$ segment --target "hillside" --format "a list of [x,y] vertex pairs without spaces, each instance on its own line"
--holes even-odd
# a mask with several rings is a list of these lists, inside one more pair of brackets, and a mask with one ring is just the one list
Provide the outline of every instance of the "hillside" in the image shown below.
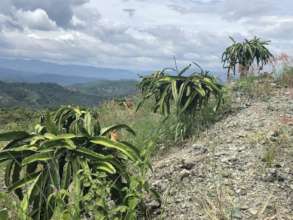
[[100,97],[93,95],[87,95],[77,91],[73,91],[56,84],[50,83],[35,83],[37,84],[29,83],[6,83],[0,81],[0,107],[53,107],[61,105],[66,105],[70,104],[77,105],[96,106],[101,100]]
[[273,95],[261,101],[243,101],[240,97],[236,98],[238,107],[231,115],[215,124],[212,128],[203,133],[197,141],[190,141],[184,145],[173,149],[168,153],[155,159],[152,175],[152,184],[162,196],[162,207],[158,210],[159,204],[153,200],[149,204],[156,214],[150,219],[172,219],[176,220],[211,219],[282,219],[291,220],[293,215],[293,138],[293,90],[275,88]]
[[122,80],[118,81],[108,80],[97,80],[99,81],[95,81],[88,83],[78,84],[70,86],[70,88],[81,92],[87,94],[92,95],[99,94],[99,96],[106,98],[113,97],[113,93],[115,96],[120,97],[131,95],[137,93],[137,81],[133,80]]
[[[151,111],[151,102],[138,111],[133,108],[126,108],[114,102],[106,102],[96,108],[88,108],[89,112],[96,112],[100,117],[100,124],[104,127],[119,123],[127,124],[136,131],[136,136],[120,132],[121,138],[138,146],[142,146],[146,149],[153,147],[149,152],[154,154],[149,160],[152,164],[153,172],[144,170],[143,182],[147,179],[149,184],[157,191],[162,203],[151,193],[142,194],[146,209],[147,217],[137,219],[227,220],[244,219],[242,220],[277,219],[291,220],[293,200],[292,194],[293,188],[293,177],[292,173],[293,157],[293,91],[288,88],[292,85],[292,80],[284,81],[273,81],[271,77],[261,76],[237,81],[227,85],[226,104],[216,112],[209,108],[199,111],[197,117],[190,121],[197,126],[192,129],[192,135],[183,140],[174,141],[174,125],[176,121],[171,117],[166,120]],[[39,119],[41,112],[17,108],[13,109],[5,109],[0,110],[1,131],[20,130],[32,130]],[[30,90],[29,101],[33,96],[34,92],[24,86],[31,84],[17,83],[1,83],[0,88],[11,89],[10,94],[17,88],[22,87],[16,92],[24,94]],[[0,202],[0,209],[7,206],[11,216],[15,215],[16,208],[6,203],[14,198],[10,193],[3,193],[3,198]],[[59,91],[60,86],[53,84],[33,84],[40,87],[45,91]],[[0,187],[5,192],[7,188],[2,180]],[[84,99],[88,98],[83,93],[77,92]],[[4,177],[3,168],[0,172],[0,179]],[[137,96],[133,101],[138,104]],[[62,97],[71,97],[64,93]],[[147,145],[150,141],[156,145]],[[89,200],[95,204],[95,200]]]

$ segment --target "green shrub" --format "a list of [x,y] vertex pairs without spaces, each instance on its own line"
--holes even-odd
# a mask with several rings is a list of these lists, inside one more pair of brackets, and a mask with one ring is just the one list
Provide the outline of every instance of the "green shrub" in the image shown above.
[[206,72],[202,71],[201,73],[193,72],[188,76],[182,76],[192,67],[190,65],[177,72],[175,76],[168,73],[168,69],[164,69],[161,71],[156,72],[150,76],[143,77],[143,78],[139,85],[143,98],[137,109],[147,100],[152,98],[154,101],[152,109],[154,113],[158,112],[167,118],[171,115],[174,115],[176,119],[176,123],[174,128],[176,137],[181,139],[190,135],[190,126],[193,122],[193,120],[200,110],[213,100],[215,104],[214,110],[217,110],[223,100],[223,96],[222,85],[219,84],[215,78],[211,76]]
[[110,132],[114,130],[123,129],[135,135],[131,128],[124,124],[120,124],[104,128],[100,127],[97,113],[71,107],[64,107],[55,112],[47,114],[41,118],[41,123],[35,126],[35,132],[17,131],[0,134],[0,141],[8,142],[0,152],[0,162],[6,165],[5,174],[5,182],[9,192],[14,192],[21,201],[19,219],[79,219],[83,217],[96,216],[100,219],[136,219],[143,200],[143,196],[148,185],[145,179],[145,175],[150,166],[148,160],[148,150],[142,151],[128,142],[111,140],[108,136]]

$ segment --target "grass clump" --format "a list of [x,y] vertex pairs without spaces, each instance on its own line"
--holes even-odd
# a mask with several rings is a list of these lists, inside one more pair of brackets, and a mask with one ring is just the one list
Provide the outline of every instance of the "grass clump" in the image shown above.
[[273,84],[272,86],[273,81],[271,77],[263,75],[265,76],[259,75],[261,76],[250,76],[243,78],[242,78],[235,82],[235,84],[233,87],[233,92],[234,92],[241,97],[249,100],[253,100],[257,99],[261,100],[265,100],[271,96],[273,91]]
[[289,149],[293,146],[291,143],[292,141],[290,137],[290,129],[288,129],[288,127],[283,125],[283,126],[277,128],[270,137],[266,137],[264,142],[265,146],[265,149],[263,155],[262,160],[266,163],[267,167],[273,167],[274,164],[278,162],[278,160],[283,153],[283,149]]

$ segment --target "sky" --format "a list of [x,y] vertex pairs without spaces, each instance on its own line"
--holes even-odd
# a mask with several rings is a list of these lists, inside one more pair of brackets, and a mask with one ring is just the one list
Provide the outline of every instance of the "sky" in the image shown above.
[[161,68],[173,65],[173,57],[175,56],[178,64],[183,65],[195,61],[206,69],[217,70],[221,69],[221,53],[231,42],[228,37],[232,36],[237,40],[251,38],[256,35],[271,42],[270,49],[276,54],[283,52],[293,56],[293,0],[287,0],[41,0],[0,0],[0,57],[44,60],[53,62],[91,65],[105,67],[132,69],[148,69]]

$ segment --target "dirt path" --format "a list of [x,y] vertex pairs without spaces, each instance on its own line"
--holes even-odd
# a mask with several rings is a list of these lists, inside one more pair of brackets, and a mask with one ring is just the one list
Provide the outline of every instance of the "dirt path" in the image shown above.
[[[276,95],[265,101],[256,102],[238,112],[217,123],[205,133],[201,137],[197,142],[189,144],[180,149],[175,150],[161,160],[154,162],[154,172],[152,178],[153,185],[162,195],[162,208],[154,211],[154,219],[183,220],[211,219],[215,220],[236,219],[271,219],[282,220],[293,219],[293,98],[288,90],[279,90]],[[153,204],[155,210],[156,203]]]

